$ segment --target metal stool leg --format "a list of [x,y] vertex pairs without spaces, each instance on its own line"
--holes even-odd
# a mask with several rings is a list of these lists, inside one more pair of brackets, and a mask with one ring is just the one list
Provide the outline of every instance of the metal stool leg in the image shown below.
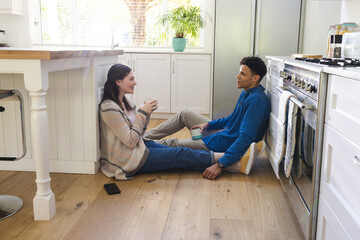
[[[21,93],[17,90],[0,90],[0,99],[10,98],[12,97],[16,97],[19,99],[20,103],[21,122],[22,134],[23,152],[21,156],[17,157],[0,157],[0,162],[1,160],[6,161],[13,161],[18,160],[24,157],[26,154],[27,148],[26,150],[25,128],[25,124],[23,106],[23,99]],[[13,215],[21,209],[23,205],[23,200],[20,198],[16,196],[6,195],[0,195],[0,220],[1,220],[5,219]],[[0,112],[6,111],[4,110],[6,109],[0,106]]]

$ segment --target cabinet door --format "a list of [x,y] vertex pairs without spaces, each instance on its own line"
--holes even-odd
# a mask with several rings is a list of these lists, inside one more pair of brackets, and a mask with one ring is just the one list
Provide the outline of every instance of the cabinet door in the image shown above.
[[346,231],[342,225],[339,221],[339,220],[329,206],[326,201],[320,193],[319,206],[318,216],[317,229],[317,234],[316,239],[321,240],[350,240],[351,238]]
[[129,53],[124,53],[123,55],[119,55],[118,58],[118,62],[122,64],[126,65],[132,68],[131,63],[131,55],[133,54]]
[[211,76],[210,55],[185,55],[175,54],[171,56],[172,60],[171,76],[171,112],[176,113],[186,108],[190,109],[201,114],[209,114],[210,110],[210,94]]
[[329,79],[328,88],[326,112],[326,117],[325,121],[333,127],[343,135],[347,137],[353,141],[360,146],[360,113],[359,109],[360,95],[360,81],[358,80],[332,75],[330,75]]
[[158,113],[170,113],[170,54],[132,54],[132,66],[135,77],[137,84],[135,88],[135,92],[133,95],[133,99],[138,107],[143,101],[147,99],[157,99],[159,103],[159,108],[155,111]]
[[359,203],[360,197],[360,187],[359,183],[360,179],[360,146],[351,141],[350,139],[342,135],[335,129],[328,124],[325,124],[324,135],[324,141],[321,173],[320,192],[334,213],[336,217],[340,221],[344,228],[353,239],[356,239],[360,234],[360,207]]

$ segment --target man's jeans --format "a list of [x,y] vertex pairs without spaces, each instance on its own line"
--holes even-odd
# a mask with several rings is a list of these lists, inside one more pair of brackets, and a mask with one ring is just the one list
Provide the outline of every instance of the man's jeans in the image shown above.
[[151,141],[145,141],[145,144],[149,151],[148,157],[145,163],[141,169],[136,173],[142,173],[153,172],[177,168],[186,169],[192,170],[203,171],[208,167],[215,163],[214,153],[212,151],[200,150],[196,150],[184,147],[171,147],[167,146]]
[[[205,123],[209,121],[206,117],[187,109],[185,109],[178,113],[173,116],[158,126],[148,131],[144,135],[144,140],[153,140],[158,143],[173,147],[187,147],[195,149],[209,150],[202,140],[182,139],[173,138],[171,139],[161,139],[179,131],[185,127],[189,129],[193,126],[199,124]],[[213,133],[211,132],[207,134],[203,133],[204,136]]]

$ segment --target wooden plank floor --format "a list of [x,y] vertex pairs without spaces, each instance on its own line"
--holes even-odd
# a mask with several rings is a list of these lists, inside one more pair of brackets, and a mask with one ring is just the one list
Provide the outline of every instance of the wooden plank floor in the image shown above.
[[[32,200],[36,191],[35,178],[35,173],[29,172],[22,172],[0,171],[0,194],[16,195],[22,198],[24,202],[23,208],[13,216],[4,220],[0,221],[0,239],[47,239],[122,239],[137,240],[141,239],[152,240],[160,239],[165,240],[180,239],[184,240],[219,239],[230,240],[253,239],[304,239],[299,226],[289,206],[280,184],[274,175],[264,153],[256,161],[253,173],[249,176],[233,173],[222,173],[218,179],[213,181],[203,179],[200,172],[175,170],[171,171],[136,175],[132,181],[117,181],[109,179],[99,172],[95,175],[62,174],[52,173],[52,189],[55,194],[57,211],[55,217],[49,221],[33,221],[33,215]],[[104,183],[116,182],[122,192],[116,195],[107,195],[103,188]],[[190,133],[184,129],[174,136],[181,138],[188,138]],[[158,125],[163,120],[152,120],[149,128]]]

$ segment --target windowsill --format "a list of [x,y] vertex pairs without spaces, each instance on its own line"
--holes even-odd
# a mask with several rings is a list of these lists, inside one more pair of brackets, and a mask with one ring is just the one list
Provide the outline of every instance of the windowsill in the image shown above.
[[[175,52],[172,48],[168,47],[116,47],[115,50],[123,50],[125,54],[126,53],[146,53],[163,54],[167,53],[184,54],[209,54],[213,53],[211,51],[207,51],[201,48],[187,48],[182,52]],[[48,49],[71,50],[106,50],[110,49],[110,46],[94,46],[66,45],[44,44],[34,44],[33,43],[32,48],[37,49]]]
[[134,48],[127,48],[125,47],[121,49],[124,50],[124,53],[157,53],[161,54],[164,53],[183,54],[211,54],[211,52],[209,51],[205,51],[204,49],[194,48],[184,48],[186,49],[182,52],[176,52],[171,48],[156,48],[152,47]]

